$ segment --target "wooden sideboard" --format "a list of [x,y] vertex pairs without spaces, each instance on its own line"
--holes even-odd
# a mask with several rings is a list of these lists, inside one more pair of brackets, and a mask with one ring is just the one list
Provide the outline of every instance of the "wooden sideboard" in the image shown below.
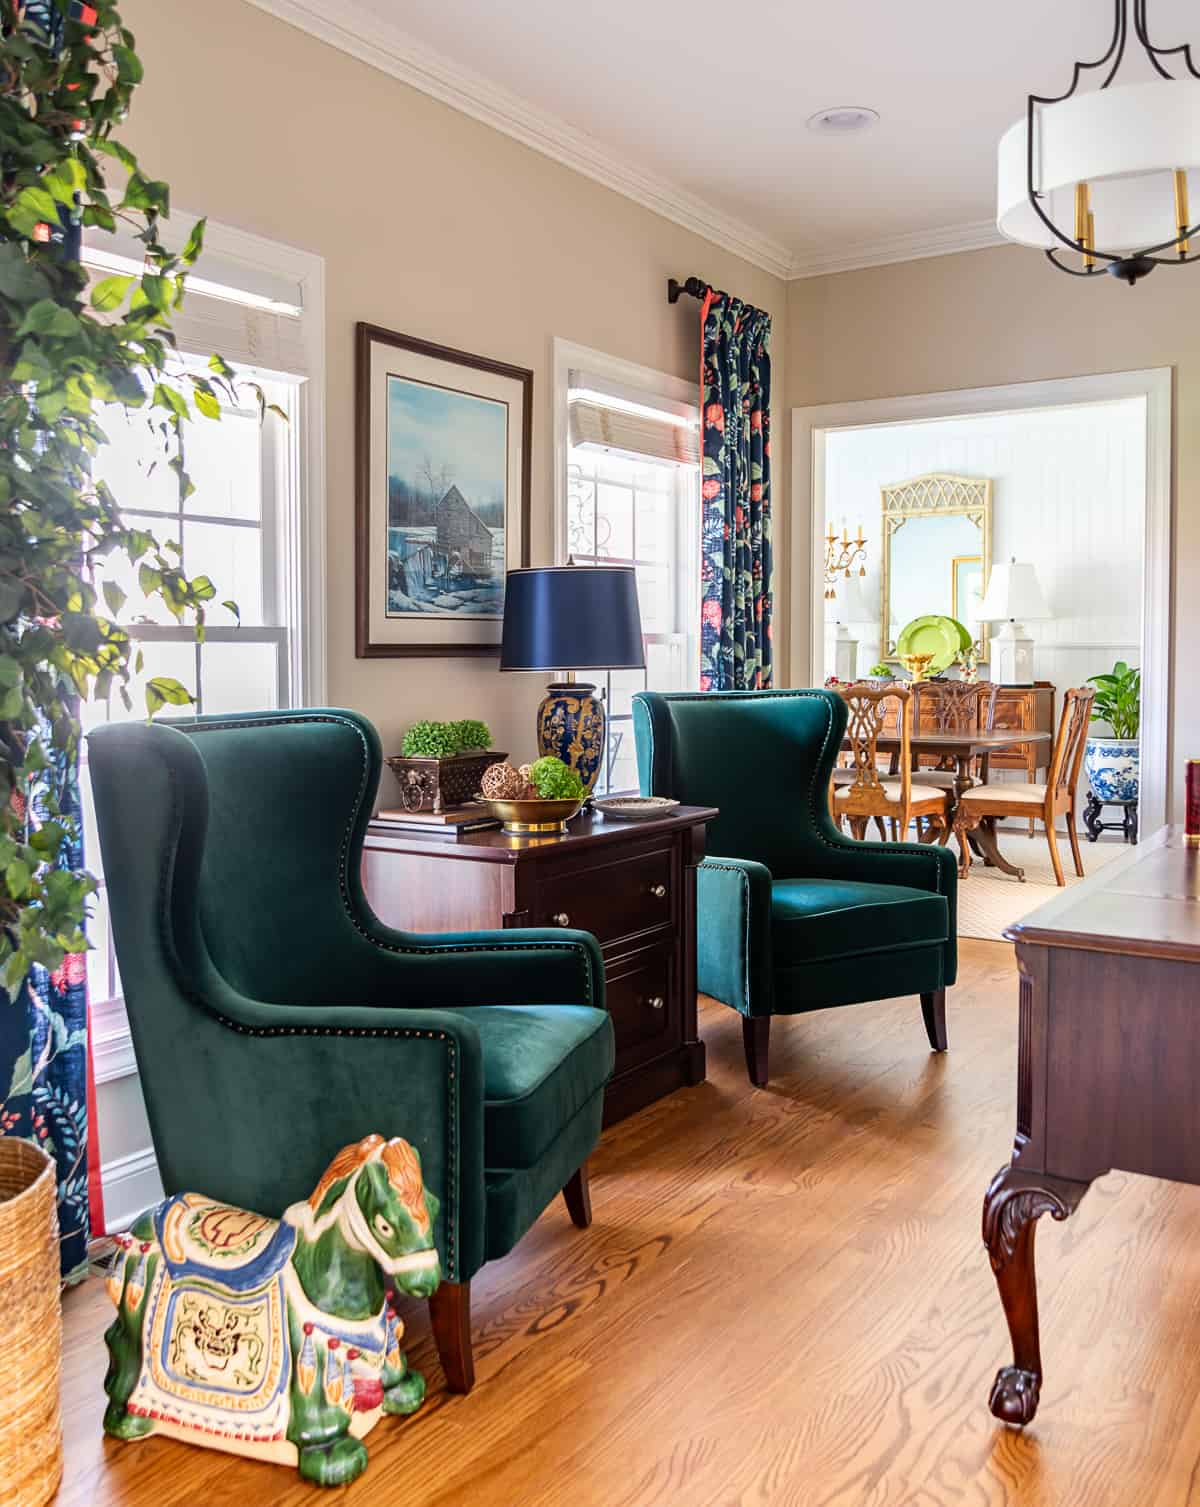
[[605,1100],[605,1124],[613,1123],[676,1088],[704,1081],[705,1051],[697,1031],[696,980],[696,867],[703,857],[706,824],[718,814],[711,808],[681,807],[664,819],[633,823],[584,811],[562,836],[511,838],[494,829],[451,837],[409,831],[389,822],[370,823],[363,854],[363,884],[371,906],[384,924],[408,931],[435,933],[510,927],[566,927],[592,932],[601,944],[605,967],[607,1002],[616,1037],[616,1066]]
[[[1092,1182],[1112,1168],[1200,1185],[1200,1099],[1195,1091],[1200,1058],[1200,849],[1186,845],[1179,829],[1163,829],[1078,887],[1071,888],[1010,928],[1020,972],[1016,1129],[1012,1159],[992,1179],[983,1207],[983,1235],[1008,1321],[1014,1360],[998,1372],[991,1394],[991,1412],[1007,1423],[1025,1425],[1036,1415],[1042,1379],[1033,1234],[1042,1214],[1064,1221],[1073,1213]],[[1112,1395],[1098,1397],[1091,1406],[1093,1417],[1114,1406]],[[1180,1344],[1196,1344],[1195,1333],[1180,1336]],[[1076,1395],[1074,1409],[1087,1407]]]
[[[989,731],[1027,731],[1050,734],[1050,741],[1038,740],[994,752],[990,756],[990,771],[1021,770],[1026,781],[1036,781],[1039,769],[1048,768],[1055,722],[1055,686],[1048,682],[1037,682],[1031,686],[1001,686],[997,688],[993,719]],[[918,697],[919,725],[913,732],[931,733],[938,730],[937,704],[938,680],[922,683]],[[884,736],[895,735],[897,713],[896,702],[889,702],[885,713]]]
[[1024,771],[1024,778],[1030,782],[1036,781],[1039,768],[1048,768],[1055,724],[1055,686],[1048,682],[1036,682],[1032,687],[1000,686],[997,691],[992,731],[1018,730],[1049,733],[1052,740],[1032,742],[1003,752],[999,751],[990,757],[990,771],[1018,769]]

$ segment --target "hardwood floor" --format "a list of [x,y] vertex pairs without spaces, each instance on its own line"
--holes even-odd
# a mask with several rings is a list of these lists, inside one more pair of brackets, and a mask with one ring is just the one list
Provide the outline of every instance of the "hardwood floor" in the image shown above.
[[[711,1077],[608,1131],[592,1164],[593,1226],[577,1230],[559,1199],[508,1260],[486,1266],[473,1285],[479,1383],[468,1398],[445,1393],[422,1308],[412,1309],[410,1358],[429,1378],[430,1398],[412,1420],[384,1419],[368,1439],[371,1466],[339,1499],[382,1507],[763,1507],[988,1507],[1180,1507],[1200,1503],[1200,1190],[1116,1173],[1097,1183],[1067,1226],[1044,1220],[1038,1234],[1046,1379],[1037,1423],[1021,1435],[994,1423],[986,1404],[993,1373],[1008,1357],[1006,1329],[979,1230],[983,1188],[1009,1154],[1015,1109],[1016,976],[1007,944],[963,942],[960,982],[948,997],[949,1054],[929,1053],[917,999],[831,1011],[774,1024],[769,1088],[755,1091],[746,1080],[739,1017],[712,1004],[701,1015]],[[97,1281],[66,1298],[66,1474],[59,1507],[293,1507],[325,1499],[292,1472],[158,1439],[121,1446],[100,1434],[107,1300]]]

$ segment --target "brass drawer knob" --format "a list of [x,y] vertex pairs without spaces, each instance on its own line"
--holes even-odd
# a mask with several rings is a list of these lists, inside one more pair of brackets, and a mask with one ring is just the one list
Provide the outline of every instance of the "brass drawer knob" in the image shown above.
[[651,1008],[655,1010],[663,1010],[665,1003],[664,996],[652,996],[648,1002]]
[[656,884],[651,887],[650,893],[654,897],[660,899],[665,898],[667,894],[667,889],[665,885],[661,884]]
[[561,927],[566,927],[570,925],[570,918],[568,913],[564,912],[560,912],[553,915],[552,919],[555,924]]

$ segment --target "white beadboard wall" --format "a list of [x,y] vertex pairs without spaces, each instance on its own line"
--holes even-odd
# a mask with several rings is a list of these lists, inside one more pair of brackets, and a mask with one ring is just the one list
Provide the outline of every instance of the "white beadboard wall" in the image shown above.
[[[1136,664],[1140,658],[1146,427],[1145,401],[1134,400],[830,432],[825,439],[826,515],[839,534],[844,523],[853,536],[860,522],[868,540],[867,576],[826,608],[827,621],[843,620],[859,643],[858,671],[865,674],[879,654],[880,558],[880,486],[937,471],[993,479],[993,561],[1014,557],[1034,564],[1054,619],[1026,625],[1035,642],[1035,678],[1052,682],[1060,694],[1122,658]],[[826,658],[830,659],[832,630],[826,633]]]

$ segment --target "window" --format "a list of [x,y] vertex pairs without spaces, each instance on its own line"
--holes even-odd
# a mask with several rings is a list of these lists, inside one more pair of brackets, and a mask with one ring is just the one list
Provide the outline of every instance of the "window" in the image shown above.
[[[133,707],[127,711],[116,691],[106,702],[87,702],[80,708],[85,732],[105,721],[144,718],[144,681],[159,675],[178,679],[196,696],[196,706],[176,709],[175,716],[281,708],[323,700],[323,535],[320,386],[322,305],[320,260],[210,225],[207,243],[232,246],[241,256],[205,254],[175,325],[184,364],[202,365],[217,350],[288,416],[260,419],[255,396],[223,405],[220,420],[185,421],[182,458],[194,490],[185,500],[145,412],[108,405],[96,415],[108,441],[96,455],[94,473],[109,484],[129,524],[178,545],[185,574],[210,576],[218,592],[206,610],[206,642],[197,643],[192,625],[177,623],[162,602],[141,592],[137,568],[123,558],[111,558],[95,584],[113,580],[126,595],[117,615],[143,655],[143,667],[129,684]],[[86,863],[100,881],[89,926],[88,987],[97,1022],[98,1078],[120,1076],[130,1065],[100,1074],[106,1036],[124,1038],[125,1028],[84,747],[81,775]],[[104,236],[104,248],[83,254],[100,276],[111,270],[137,271],[136,249]],[[237,602],[241,621],[219,604],[225,598]]]
[[[579,367],[568,370],[566,413],[566,485],[559,534],[560,557],[579,564],[627,564],[636,569],[646,660],[645,671],[613,671],[602,677],[608,716],[608,747],[596,789],[603,794],[637,789],[637,773],[632,724],[632,695],[640,689],[680,690],[698,687],[699,528],[698,403],[689,386],[663,376],[661,391],[644,385],[646,374],[634,369],[642,380],[636,386]],[[620,363],[605,362],[608,371],[623,374]]]

